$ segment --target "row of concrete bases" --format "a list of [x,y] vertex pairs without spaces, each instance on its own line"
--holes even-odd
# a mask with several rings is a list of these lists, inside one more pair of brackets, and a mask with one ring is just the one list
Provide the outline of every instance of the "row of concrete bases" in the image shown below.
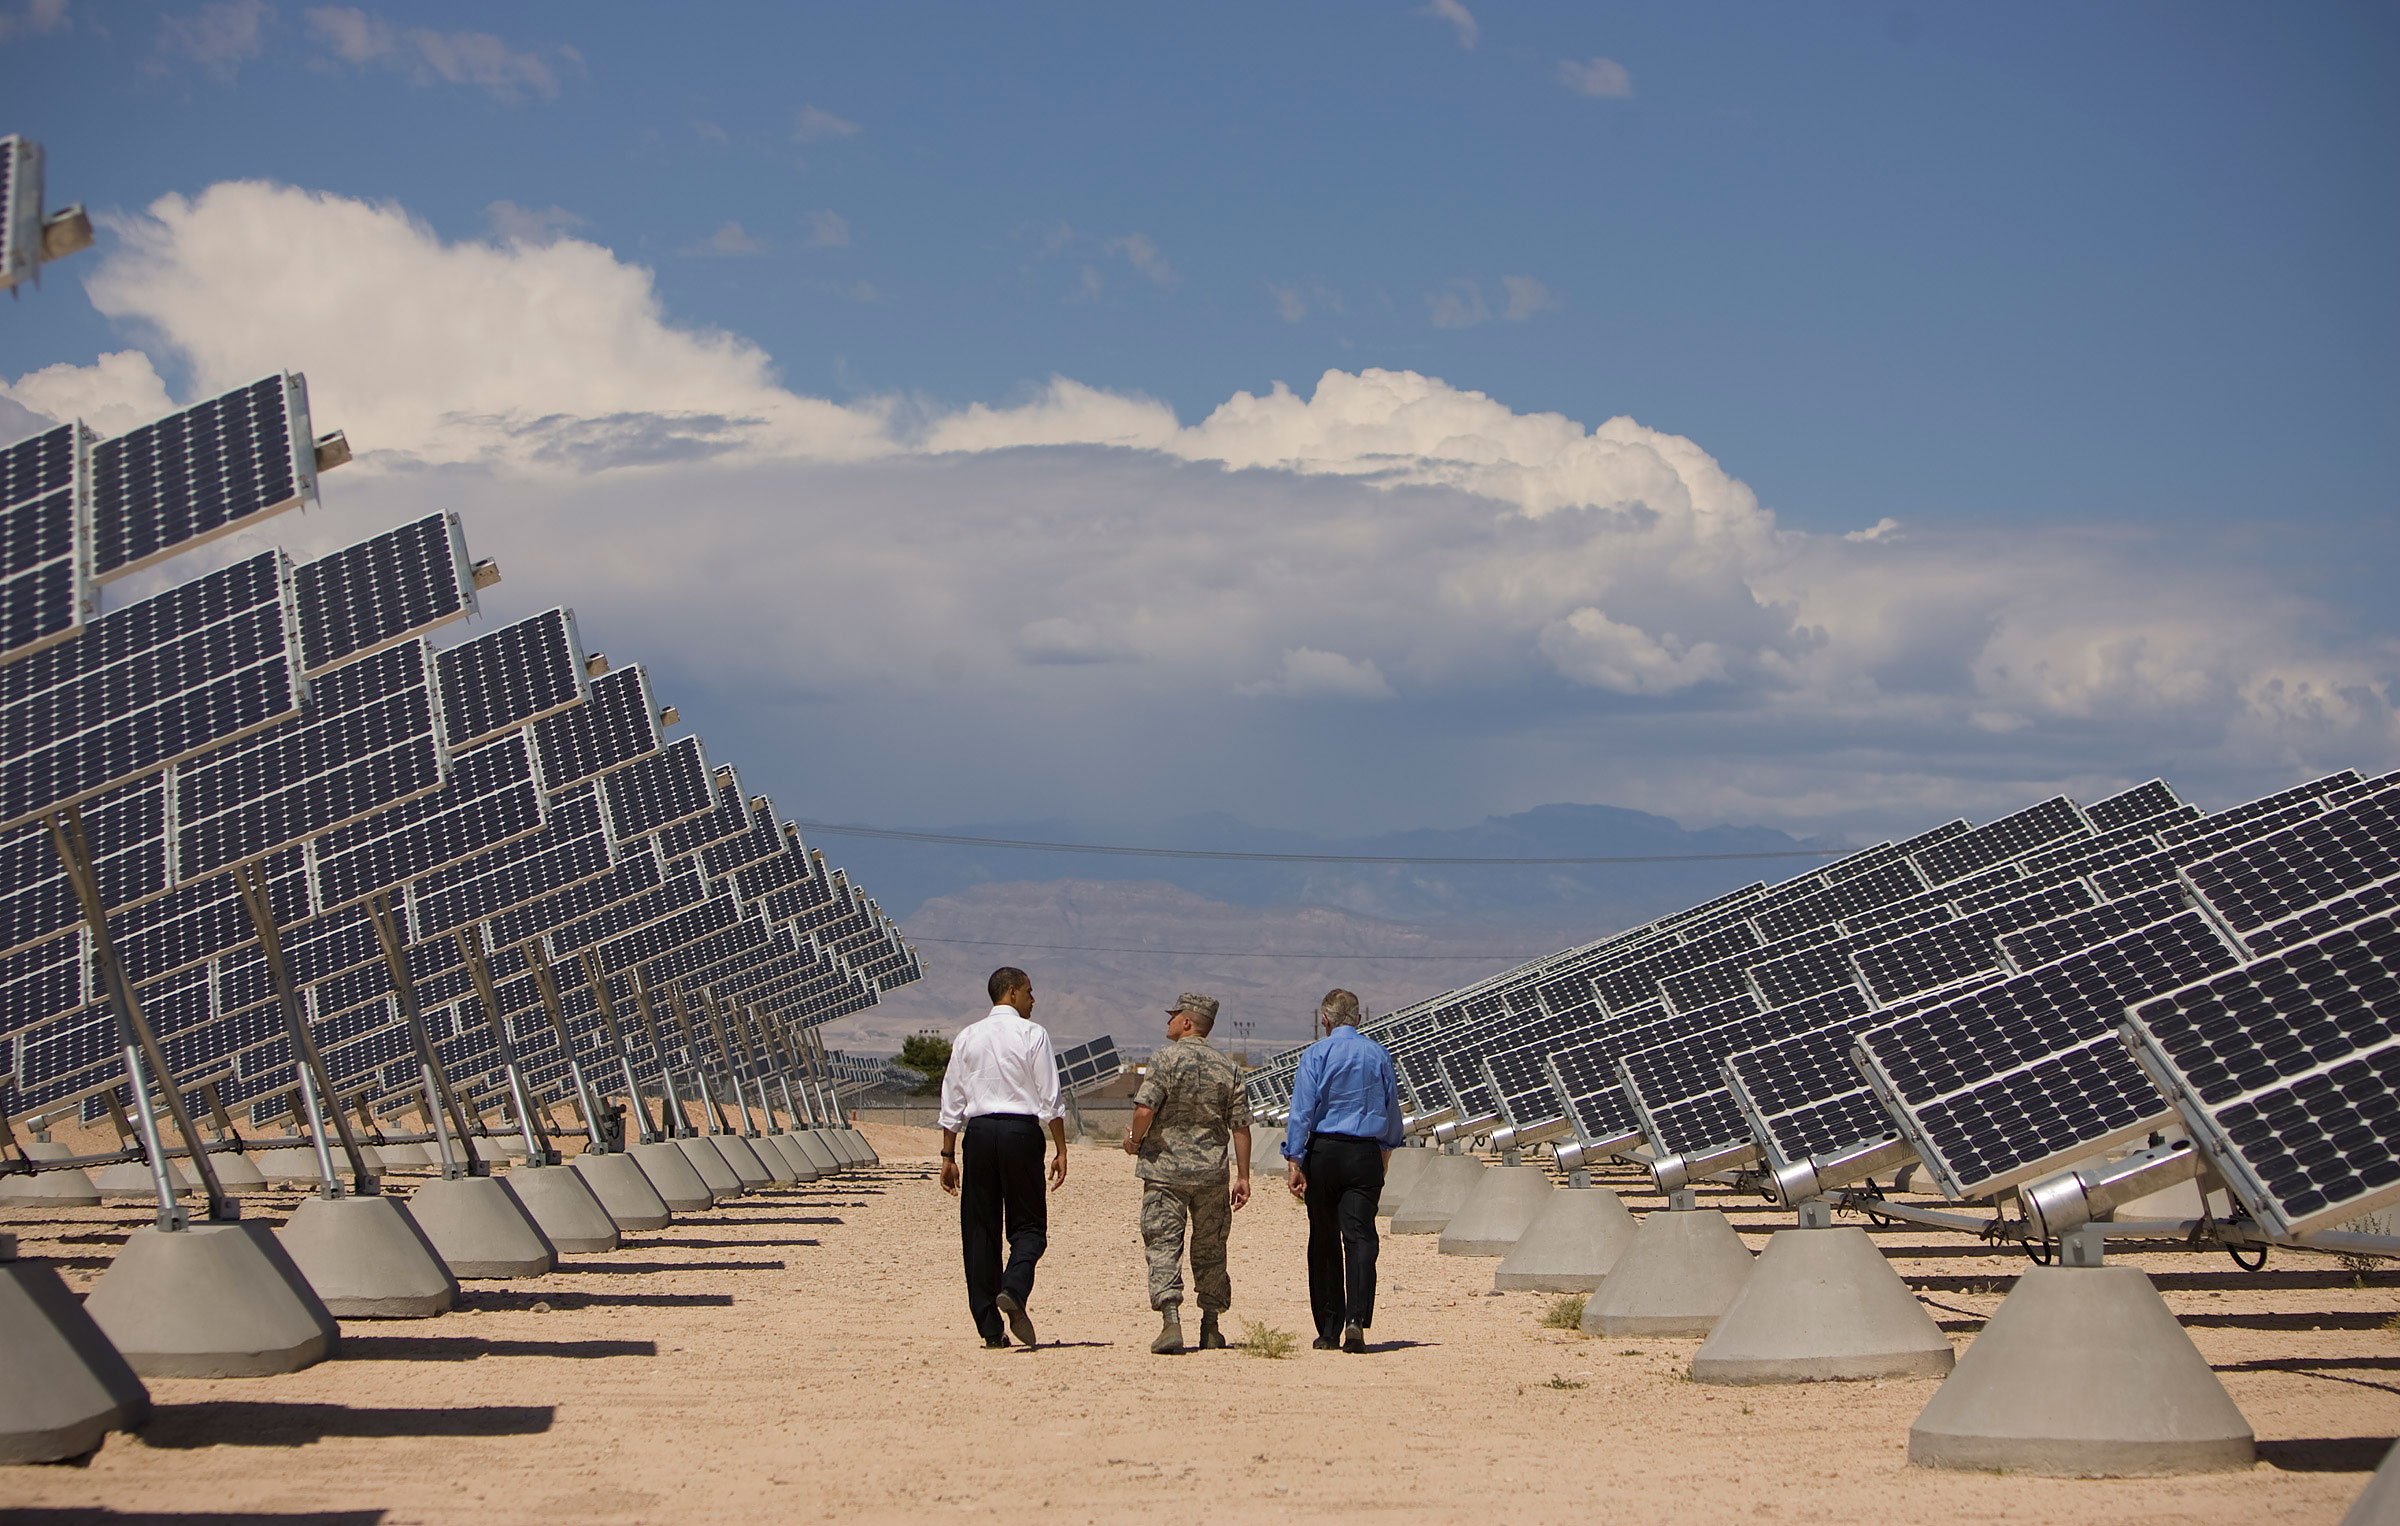
[[[1924,1467],[2098,1477],[2135,1476],[2246,1469],[2255,1461],[2251,1427],[2142,1270],[2101,1264],[2099,1234],[2068,1238],[2058,1265],[2028,1267],[1963,1359],[1862,1227],[1834,1225],[1823,1200],[1799,1205],[1799,1225],[1773,1233],[1763,1254],[1751,1254],[1722,1212],[1698,1207],[1689,1187],[1637,1222],[1617,1194],[1578,1172],[1560,1189],[1548,1169],[1411,1146],[1393,1153],[1378,1211],[1394,1234],[1438,1234],[1441,1254],[1498,1258],[1494,1289],[1587,1293],[1581,1328],[1591,1336],[1704,1338],[1689,1368],[1693,1381],[1740,1385],[1914,1377],[1945,1378],[1910,1430],[1909,1460]],[[2400,1447],[2393,1451],[2350,1519],[2400,1521]],[[1271,1137],[1253,1156],[1280,1162]]]
[[[450,1142],[361,1145],[366,1190],[344,1191],[308,1143],[210,1156],[221,1187],[233,1192],[291,1185],[315,1188],[280,1229],[238,1219],[163,1223],[137,1230],[82,1302],[48,1265],[15,1259],[14,1235],[0,1234],[0,1463],[58,1462],[92,1452],[110,1431],[137,1429],[150,1413],[143,1377],[245,1378],[297,1371],[336,1354],[340,1319],[434,1317],[457,1302],[460,1281],[542,1276],[560,1256],[614,1251],[624,1230],[650,1230],[729,1198],[820,1179],[879,1162],[854,1127],[676,1137],[554,1164],[525,1163],[523,1144],[479,1136],[472,1166],[452,1157]],[[59,1209],[154,1197],[156,1174],[183,1174],[170,1158],[159,1173],[143,1162],[123,1162],[87,1172],[69,1165],[0,1181],[0,1206]],[[386,1171],[433,1171],[405,1201],[379,1189]],[[66,1160],[62,1147],[34,1144],[30,1157]]]

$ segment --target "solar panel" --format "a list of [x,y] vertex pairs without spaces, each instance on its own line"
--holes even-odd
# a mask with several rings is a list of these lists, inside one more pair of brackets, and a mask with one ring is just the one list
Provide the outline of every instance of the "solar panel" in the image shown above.
[[2153,780],[2085,807],[2085,815],[2094,830],[2104,834],[2178,810],[2183,805],[2170,786],[2160,779]]
[[316,905],[330,910],[535,833],[546,823],[545,798],[538,787],[530,738],[519,731],[454,758],[449,779],[433,792],[378,812],[360,822],[327,831],[315,841],[312,865]]
[[533,731],[545,789],[556,791],[656,752],[660,748],[659,713],[639,665],[614,670],[591,682],[588,702],[535,720]]
[[[161,892],[169,885],[166,836],[167,792],[163,779],[154,776],[127,784],[91,800],[83,809],[85,833],[103,902],[114,907]],[[81,909],[44,823],[0,834],[0,951],[14,950],[81,925]]]
[[1911,863],[1901,860],[1858,874],[1820,892],[1759,914],[1755,920],[1759,931],[1766,938],[1777,940],[1912,897],[1927,887]]
[[2315,938],[2338,927],[2400,908],[2400,877],[2382,881],[2245,935],[2241,940],[2254,956],[2272,953]]
[[288,630],[288,564],[280,552],[269,550],[94,619],[77,635],[0,667],[0,826],[10,826],[296,716],[301,698]]
[[313,681],[303,724],[219,750],[174,774],[175,866],[179,879],[195,878],[439,789],[449,770],[435,727],[432,649],[421,641],[391,648],[319,675]]
[[619,841],[630,841],[711,811],[716,803],[712,781],[699,737],[687,736],[602,776],[612,832]]
[[1619,1016],[1654,999],[1664,977],[1712,963],[1728,955],[1759,946],[1764,941],[1746,922],[1737,922],[1600,976],[1595,983],[1602,1004]]
[[[412,921],[418,937],[432,938],[521,907],[529,917],[537,906],[557,904],[543,900],[587,881],[619,872],[601,803],[593,790],[570,791],[551,800],[544,825],[532,834],[484,850],[452,866],[430,872],[418,880],[411,893]],[[517,942],[548,924],[536,924],[502,938],[503,944]],[[656,861],[648,854],[635,854],[627,861],[635,864]]]
[[316,497],[316,454],[304,380],[296,374],[266,377],[91,447],[93,568],[104,583],[206,540],[243,527]]
[[1856,1051],[1871,1084],[1907,1129],[1928,1168],[1952,1198],[1970,1198],[2030,1179],[2066,1157],[2094,1153],[2125,1132],[2146,1127],[2164,1108],[2112,1035],[2128,1005],[2233,965],[2233,952],[2199,912],[2189,911],[1859,1036]]
[[437,513],[297,566],[294,583],[300,610],[300,645],[305,667],[311,672],[369,653],[476,612],[475,574],[457,515]]
[[2188,866],[2183,876],[2224,925],[2240,937],[2297,913],[2400,875],[2400,790],[2368,796]]
[[1054,1054],[1054,1060],[1062,1091],[1074,1092],[1114,1077],[1124,1069],[1113,1037],[1105,1035]]
[[440,651],[437,666],[445,745],[456,751],[583,702],[588,691],[584,657],[571,611],[557,607]]
[[2354,769],[2345,769],[2329,775],[2231,807],[2162,833],[2162,839],[2171,846],[2264,818],[2280,818],[2284,823],[2297,817],[2285,817],[2283,813],[2299,808],[2299,815],[2316,814],[2307,807],[2321,807],[2327,797],[2364,782]]
[[1928,884],[1940,886],[2060,840],[2088,835],[2090,829],[2079,807],[2063,796],[2053,798],[1922,850],[1915,859]]
[[2272,1231],[2295,1236],[2339,1224],[2400,1198],[2400,924],[2387,912],[2136,1006],[2126,1025],[2128,1038],[2207,1144],[2252,1217]]
[[85,441],[80,427],[72,424],[48,430],[0,451],[0,662],[9,661],[72,635],[81,628],[93,599],[80,552],[88,533],[76,466]]

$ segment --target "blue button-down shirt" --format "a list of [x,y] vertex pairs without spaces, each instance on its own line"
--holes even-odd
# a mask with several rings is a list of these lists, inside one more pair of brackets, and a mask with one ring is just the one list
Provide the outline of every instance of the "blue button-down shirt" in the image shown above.
[[1387,1049],[1345,1024],[1307,1050],[1298,1064],[1282,1149],[1287,1159],[1303,1162],[1312,1133],[1337,1133],[1378,1140],[1389,1150],[1403,1143],[1403,1124],[1395,1070]]

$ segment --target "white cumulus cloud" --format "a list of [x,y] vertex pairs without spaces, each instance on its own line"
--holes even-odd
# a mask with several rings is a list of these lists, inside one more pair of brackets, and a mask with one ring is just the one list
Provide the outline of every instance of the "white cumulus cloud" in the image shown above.
[[[286,368],[306,371],[320,428],[343,427],[361,456],[327,485],[330,512],[275,532],[345,539],[401,514],[459,507],[477,550],[510,568],[499,601],[570,600],[615,649],[790,719],[792,748],[846,758],[862,797],[936,779],[964,736],[1012,737],[1037,720],[1041,746],[975,747],[979,776],[1058,802],[1151,788],[1210,803],[1269,762],[1294,798],[1350,799],[1358,770],[1406,757],[1497,791],[1479,806],[1594,797],[1711,819],[1910,821],[2173,769],[2260,787],[2316,767],[2400,762],[2393,698],[2400,649],[2351,635],[2234,555],[2125,534],[1882,523],[1847,534],[1794,532],[1700,444],[1620,416],[1589,425],[1401,369],[1327,370],[1310,385],[1240,391],[1189,424],[1160,400],[1055,378],[1014,400],[941,411],[894,398],[844,404],[791,391],[751,341],[674,321],[647,270],[548,220],[538,236],[445,241],[398,207],[259,183],[225,183],[121,219],[86,282],[96,306],[153,345],[4,379],[0,395],[32,413],[119,431],[185,401]],[[1342,711],[1361,735],[1408,718],[1371,757],[1284,730],[1314,702],[1400,699]],[[1229,752],[1160,760],[1148,741],[1166,727],[1219,728]]]
[[[537,51],[517,47],[492,34],[465,30],[444,32],[424,27],[398,27],[357,7],[323,6],[310,8],[305,15],[310,32],[340,63],[385,69],[418,86],[442,84],[474,86],[499,101],[514,103],[529,96],[556,99],[561,89],[553,64]],[[569,60],[578,56],[569,48],[557,52]]]

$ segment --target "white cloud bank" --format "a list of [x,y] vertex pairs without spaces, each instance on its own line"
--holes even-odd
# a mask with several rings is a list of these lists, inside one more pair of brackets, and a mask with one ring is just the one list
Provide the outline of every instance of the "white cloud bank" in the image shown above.
[[[222,184],[111,223],[112,246],[85,279],[99,309],[145,334],[194,397],[285,367],[306,371],[321,426],[346,429],[360,460],[328,484],[331,502],[384,514],[461,506],[480,553],[503,555],[513,589],[598,610],[646,644],[627,653],[821,705],[924,706],[924,715],[1010,717],[1031,706],[1112,781],[1157,713],[1265,714],[1274,699],[1349,701],[1344,714],[1406,716],[1411,744],[1469,751],[1463,810],[1599,797],[1697,816],[1890,820],[2181,769],[2254,782],[2344,763],[2390,766],[2396,746],[2391,646],[2330,635],[2327,621],[2233,562],[2165,561],[2154,546],[2065,531],[1992,533],[1882,523],[1847,536],[1793,533],[1697,443],[1619,417],[1590,428],[1404,370],[1327,371],[1310,391],[1239,392],[1193,425],[1159,402],[1056,379],[1021,403],[942,412],[890,398],[844,404],[791,392],[752,342],[670,321],[648,271],[578,237],[445,242],[397,208],[268,184]],[[152,356],[132,350],[17,377],[0,394],[37,413],[119,431],[170,406]],[[1334,780],[1356,764],[1335,747],[1309,766]]]

